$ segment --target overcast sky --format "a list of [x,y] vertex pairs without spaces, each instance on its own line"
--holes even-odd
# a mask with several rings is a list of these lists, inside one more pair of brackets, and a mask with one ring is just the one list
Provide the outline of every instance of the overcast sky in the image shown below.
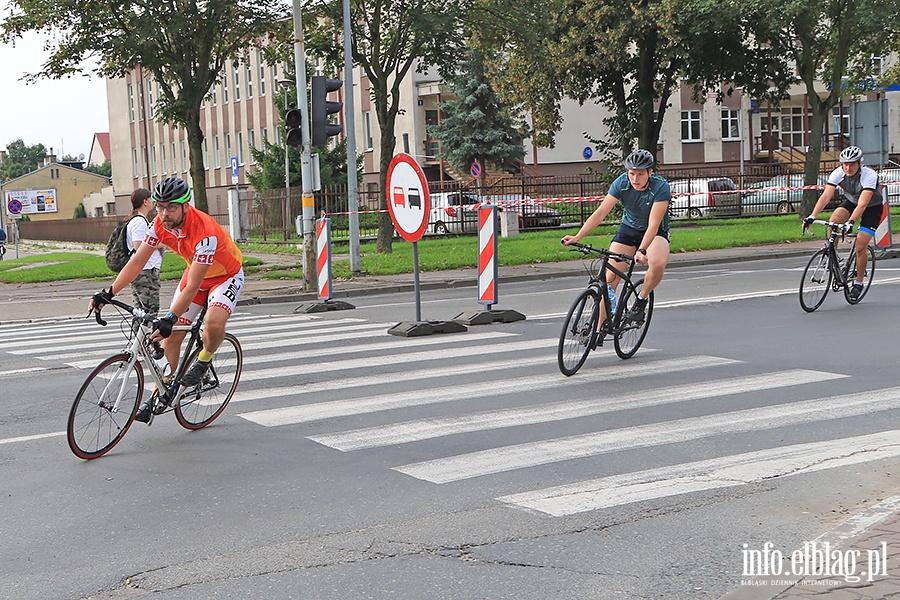
[[[43,48],[43,40],[35,34],[13,44],[0,44],[0,140],[0,149],[4,149],[11,142],[21,138],[27,146],[44,144],[48,149],[52,148],[59,158],[66,154],[78,157],[81,153],[88,157],[94,133],[109,131],[105,80],[101,78],[76,76],[61,80],[44,80],[28,85],[19,79],[26,73],[36,72],[46,59],[47,53]],[[7,0],[0,0],[0,19],[7,14]]]

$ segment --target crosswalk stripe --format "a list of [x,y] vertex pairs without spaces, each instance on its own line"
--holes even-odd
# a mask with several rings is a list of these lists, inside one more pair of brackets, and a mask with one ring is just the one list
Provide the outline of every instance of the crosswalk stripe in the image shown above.
[[396,471],[433,483],[445,483],[528,467],[634,448],[676,443],[722,434],[769,429],[795,424],[829,420],[888,410],[900,407],[900,386],[875,391],[803,401],[790,404],[750,409],[625,428],[614,430],[502,447],[395,467]]
[[[571,402],[555,402],[522,408],[480,412],[459,417],[449,417],[417,420],[328,434],[309,436],[311,440],[342,451],[350,451],[406,443],[450,435],[565,420],[630,409],[634,409],[761,390],[800,385],[845,377],[829,373],[799,369],[780,372],[758,374],[708,382],[701,384],[692,383],[642,391],[607,400],[595,399]],[[715,357],[694,358],[697,368],[723,364],[723,360]],[[662,372],[669,372],[668,366],[657,363],[652,366]]]
[[862,436],[792,445],[712,459],[640,471],[499,497],[499,501],[555,516],[563,516],[681,494],[737,486],[773,478],[801,474],[893,457],[900,455],[900,429]]
[[[18,334],[27,334],[30,339],[26,340],[20,337],[0,342],[0,349],[22,347],[41,344],[52,344],[73,338],[90,338],[91,342],[107,338],[114,338],[121,339],[120,327],[121,321],[111,321],[106,328],[99,326],[93,320],[75,324],[71,322],[58,325],[43,327],[26,327],[19,325],[15,328]],[[309,321],[322,323],[321,317],[305,315],[300,315],[289,317],[269,317],[262,325],[267,326],[288,322],[298,322]],[[233,318],[229,320],[229,331],[238,331],[248,328],[257,329],[261,324],[248,322],[247,318],[237,319]],[[345,322],[362,322],[363,319],[346,318],[339,320]]]
[[641,372],[633,367],[620,364],[601,370],[583,373],[577,380],[565,379],[558,373],[500,380],[489,383],[480,382],[457,385],[438,394],[427,394],[419,390],[398,392],[304,405],[256,411],[239,415],[258,424],[266,426],[276,426],[321,420],[333,417],[355,415],[394,409],[442,403],[483,397],[487,388],[492,395],[515,393],[564,385],[573,385],[638,376]]
[[[397,383],[398,375],[394,372],[354,377],[342,377],[309,387],[295,385],[265,388],[243,392],[239,390],[232,402],[274,397],[313,395],[320,393],[323,385],[331,389],[348,389],[358,387]],[[384,358],[375,357],[346,361],[297,365],[249,371],[242,375],[242,381],[261,380],[312,373],[362,369],[384,365]],[[492,362],[479,362],[477,368],[482,372],[511,368],[510,357],[513,353],[555,346],[556,340],[539,340],[515,341],[500,345],[476,346],[467,351],[467,357],[502,352],[505,358]],[[429,366],[424,368],[404,371],[402,376],[404,381],[409,381],[459,375],[461,367],[457,364],[443,367]],[[402,361],[406,358],[422,361],[437,361],[458,356],[458,349],[449,351],[441,350],[414,353],[409,355],[392,355]],[[530,357],[516,357],[514,366],[518,368],[549,363],[545,355]]]
[[[83,356],[86,345],[89,345],[95,353],[98,348],[120,348],[127,342],[123,332],[117,331],[98,335],[91,335],[87,343],[83,336],[74,344],[58,343],[51,339],[41,340],[33,348],[26,347],[7,351],[14,355],[23,355],[38,354],[51,351],[55,353],[47,356],[55,360],[59,360],[73,352],[78,356]],[[362,324],[352,321],[335,322],[332,324],[320,322],[298,323],[286,331],[286,324],[274,324],[248,329],[252,334],[245,333],[240,337],[250,342],[254,340],[283,338],[297,335],[316,334],[328,331],[345,331],[361,329],[382,328],[390,327],[389,323]],[[230,332],[239,335],[246,330],[239,328],[229,328]]]

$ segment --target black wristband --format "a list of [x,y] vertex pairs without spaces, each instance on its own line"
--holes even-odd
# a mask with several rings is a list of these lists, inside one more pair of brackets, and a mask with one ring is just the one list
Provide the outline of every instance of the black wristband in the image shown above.
[[638,252],[642,253],[645,257],[647,254],[647,250],[644,248],[638,248],[637,251]]

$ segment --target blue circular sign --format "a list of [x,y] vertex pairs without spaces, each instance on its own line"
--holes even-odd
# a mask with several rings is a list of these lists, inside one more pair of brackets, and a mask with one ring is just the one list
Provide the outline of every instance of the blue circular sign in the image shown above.
[[583,150],[583,157],[586,159],[590,159],[592,156],[593,152],[591,147],[585,147]]
[[22,205],[20,201],[12,199],[8,203],[8,212],[15,215],[20,213],[22,209]]
[[472,177],[477,179],[480,175],[482,171],[481,165],[477,160],[471,164],[470,173]]

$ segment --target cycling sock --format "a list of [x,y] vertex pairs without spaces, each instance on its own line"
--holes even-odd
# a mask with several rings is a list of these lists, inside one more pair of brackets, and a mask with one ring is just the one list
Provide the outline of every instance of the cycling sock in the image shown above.
[[198,354],[198,360],[202,362],[210,362],[213,357],[213,353],[209,352],[204,348]]

